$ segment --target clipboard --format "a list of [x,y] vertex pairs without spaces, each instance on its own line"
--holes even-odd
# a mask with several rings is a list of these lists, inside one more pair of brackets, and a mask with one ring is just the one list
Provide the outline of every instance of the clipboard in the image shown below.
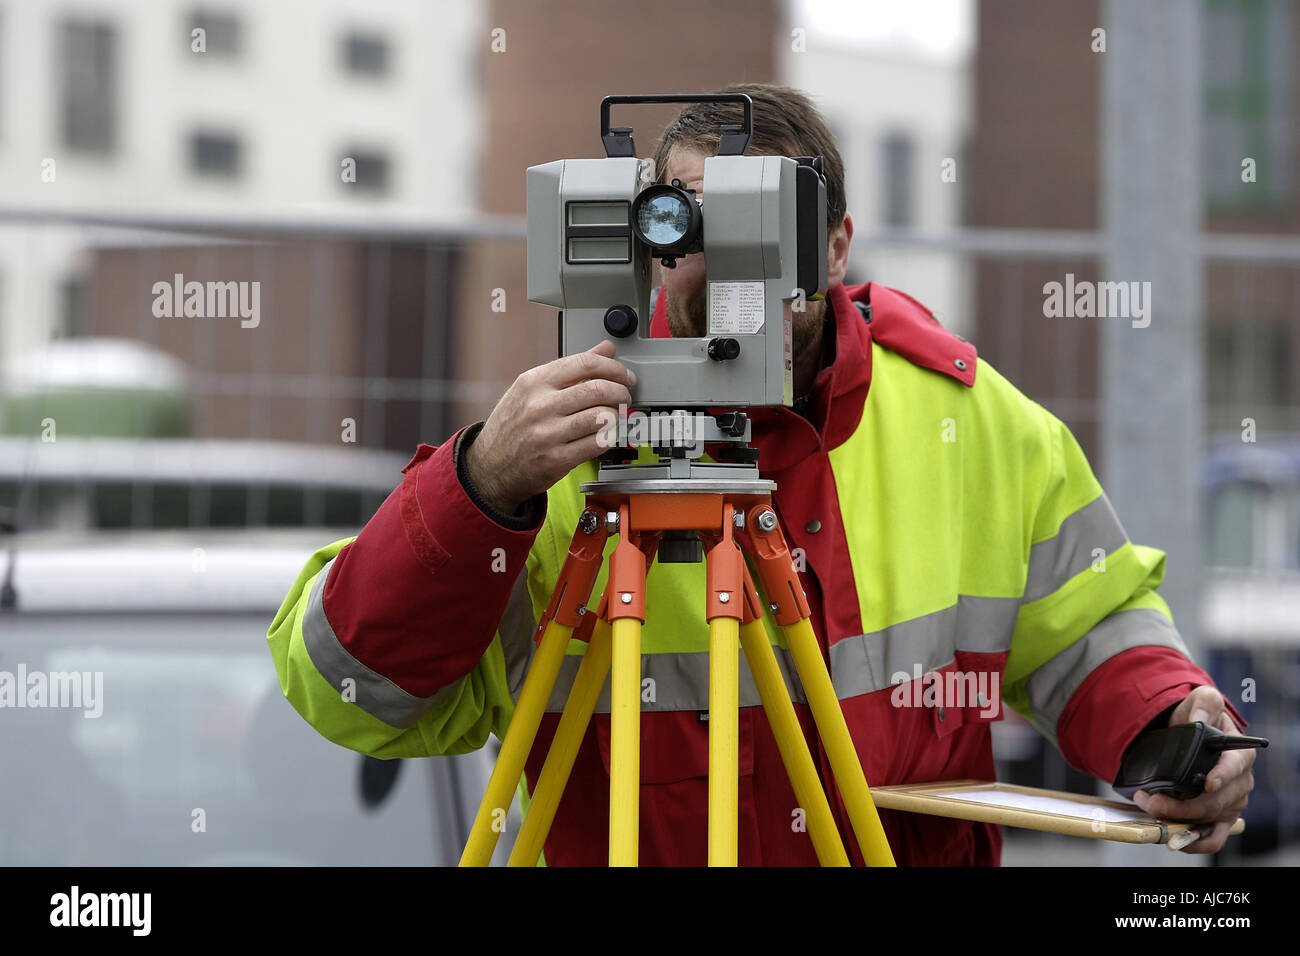
[[[967,779],[929,783],[871,787],[871,794],[878,807],[1103,840],[1134,844],[1167,844],[1170,839],[1195,827],[1195,823],[1157,820],[1133,804],[1096,797],[1023,786],[1002,782]],[[1238,818],[1229,832],[1235,835],[1244,831],[1245,821]]]

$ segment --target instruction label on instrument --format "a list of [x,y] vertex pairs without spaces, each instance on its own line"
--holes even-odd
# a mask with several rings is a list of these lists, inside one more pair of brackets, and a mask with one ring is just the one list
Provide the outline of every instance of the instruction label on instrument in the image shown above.
[[708,283],[708,334],[751,334],[762,330],[765,318],[765,300],[764,281],[721,281]]

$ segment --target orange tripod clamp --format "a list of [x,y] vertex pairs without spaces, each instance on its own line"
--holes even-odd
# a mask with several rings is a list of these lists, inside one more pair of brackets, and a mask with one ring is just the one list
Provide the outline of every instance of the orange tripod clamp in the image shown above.
[[611,622],[623,618],[635,618],[645,624],[645,589],[648,564],[647,554],[643,549],[640,533],[630,529],[629,505],[625,502],[619,505],[619,517],[620,539],[611,555],[607,598],[606,615]]
[[743,555],[733,536],[733,520],[734,506],[729,503],[723,505],[721,529],[717,532],[700,532],[700,537],[707,550],[707,586],[706,619],[710,621],[723,617],[741,620],[745,613],[744,586],[746,571]]
[[[604,521],[597,512],[589,509],[581,517],[570,543],[568,553],[550,602],[540,617],[534,635],[534,641],[539,645],[548,623],[553,619],[558,623],[578,630],[587,614],[587,606],[594,583],[603,562],[603,554],[608,532]],[[584,631],[590,634],[590,627]]]
[[811,615],[804,591],[793,565],[789,550],[770,502],[761,502],[752,506],[746,516],[745,528],[750,539],[758,573],[770,602],[774,618],[779,625],[787,626]]

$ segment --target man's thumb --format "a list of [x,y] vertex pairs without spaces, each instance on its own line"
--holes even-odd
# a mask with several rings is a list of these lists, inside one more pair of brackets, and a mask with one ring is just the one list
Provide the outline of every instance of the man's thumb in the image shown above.
[[1215,726],[1224,709],[1224,699],[1217,689],[1207,686],[1195,688],[1175,712],[1173,723],[1193,722],[1200,721]]

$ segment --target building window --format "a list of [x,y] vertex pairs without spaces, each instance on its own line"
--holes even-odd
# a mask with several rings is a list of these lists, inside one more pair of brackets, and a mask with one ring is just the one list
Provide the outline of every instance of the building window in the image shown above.
[[200,175],[232,178],[239,176],[242,170],[242,147],[238,138],[230,134],[207,132],[197,132],[190,137],[190,164],[193,171]]
[[117,53],[116,30],[105,22],[65,21],[57,30],[57,63],[62,145],[73,150],[103,154],[110,153],[116,145],[116,111]]
[[343,66],[347,72],[358,75],[376,77],[383,76],[388,72],[390,51],[387,40],[380,35],[355,32],[348,32],[342,39]]
[[883,221],[886,226],[894,228],[905,228],[914,225],[914,187],[913,183],[914,149],[911,138],[901,133],[893,133],[884,137],[882,162],[884,193],[882,199]]
[[373,150],[354,149],[346,152],[341,161],[342,176],[341,180],[345,188],[372,195],[386,194],[389,190],[391,182],[391,162],[387,154]]
[[234,14],[212,11],[200,8],[192,11],[186,20],[187,44],[190,51],[199,52],[195,47],[196,40],[194,30],[202,30],[202,53],[224,57],[237,57],[242,51],[242,25]]
[[55,338],[79,337],[87,334],[87,314],[88,310],[87,285],[84,278],[75,275],[64,278],[58,285],[59,314]]
[[1234,414],[1241,404],[1259,407],[1282,407],[1291,404],[1289,388],[1294,367],[1292,357],[1293,342],[1290,324],[1249,317],[1240,320],[1212,321],[1207,323],[1206,393],[1210,406],[1229,406]]
[[[1296,135],[1294,112],[1294,59],[1295,15],[1291,0],[1252,0],[1245,2],[1206,0],[1203,36],[1204,115],[1202,149],[1204,188],[1210,208],[1227,212],[1276,211],[1277,202],[1292,198]],[[1251,170],[1242,169],[1247,160],[1254,162]]]

